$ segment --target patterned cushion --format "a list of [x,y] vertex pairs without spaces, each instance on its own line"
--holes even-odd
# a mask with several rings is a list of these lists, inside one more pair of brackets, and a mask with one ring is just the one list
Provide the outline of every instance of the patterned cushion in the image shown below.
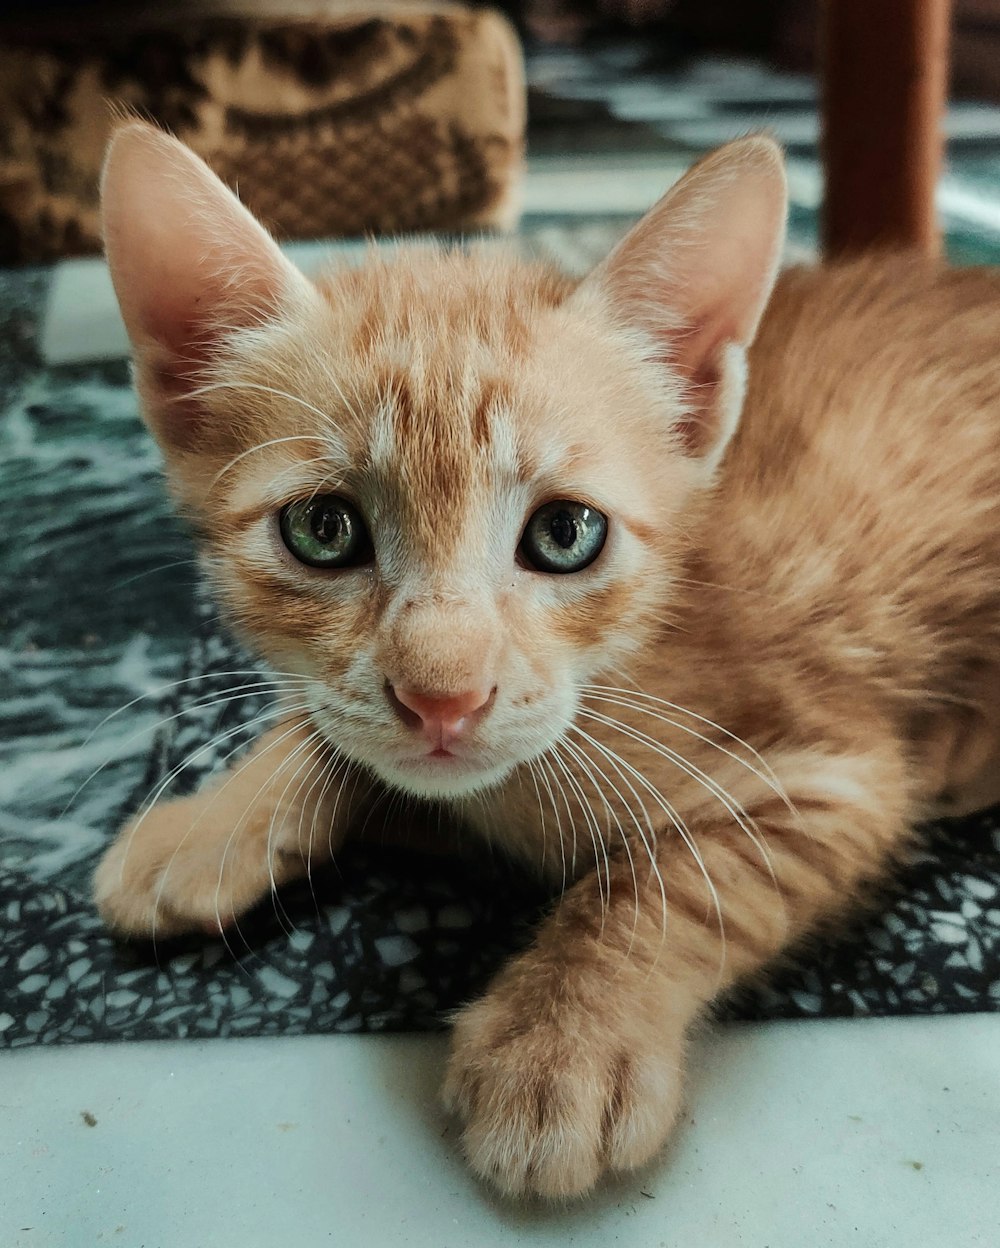
[[0,32],[0,263],[46,260],[100,248],[96,178],[116,111],[135,112],[169,128],[204,158],[280,237],[314,237],[514,225],[523,153],[525,102],[523,67],[516,35],[498,14],[449,6],[369,3],[346,14],[341,4],[327,17],[275,16],[276,0],[259,0],[252,14],[219,13],[197,17],[127,15],[114,24],[94,18]]

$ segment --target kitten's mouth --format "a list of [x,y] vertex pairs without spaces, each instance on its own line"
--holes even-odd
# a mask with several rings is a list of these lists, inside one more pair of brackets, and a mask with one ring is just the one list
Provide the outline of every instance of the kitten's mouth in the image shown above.
[[375,768],[390,784],[425,798],[449,800],[469,795],[496,783],[511,770],[514,762],[500,761],[475,747],[453,750],[439,745],[419,753],[410,752],[391,755]]
[[400,760],[404,766],[417,767],[429,762],[439,764],[452,764],[467,769],[476,767],[476,762],[471,758],[440,745],[417,755],[408,755]]
[[490,770],[489,765],[484,765],[484,760],[471,753],[457,751],[440,745],[417,754],[409,753],[396,759],[396,768],[419,785],[429,783],[435,786],[440,783],[450,786],[454,783],[465,783]]

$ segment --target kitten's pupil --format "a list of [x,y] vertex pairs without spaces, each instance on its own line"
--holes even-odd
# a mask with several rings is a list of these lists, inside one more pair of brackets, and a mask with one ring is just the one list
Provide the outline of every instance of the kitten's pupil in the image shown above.
[[328,507],[315,508],[310,518],[313,532],[317,539],[327,544],[335,542],[342,536],[349,537],[349,524],[347,516],[340,510]]
[[540,507],[529,519],[521,538],[519,553],[522,560],[537,571],[556,573],[569,573],[581,571],[595,560],[603,547],[608,527],[607,517],[587,504],[569,500],[555,500]]
[[555,542],[564,549],[569,549],[576,543],[578,536],[577,526],[573,518],[566,511],[560,511],[553,516],[550,522],[550,534]]
[[287,549],[301,562],[309,566],[324,568],[346,568],[370,561],[374,556],[373,546],[362,515],[352,503],[343,497],[331,494],[291,503],[282,509],[279,515],[280,535]]

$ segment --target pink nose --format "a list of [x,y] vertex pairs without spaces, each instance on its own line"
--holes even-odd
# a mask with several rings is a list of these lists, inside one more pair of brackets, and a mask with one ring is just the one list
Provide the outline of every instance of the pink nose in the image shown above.
[[419,731],[438,748],[445,748],[471,729],[483,715],[492,701],[495,691],[470,690],[458,694],[441,697],[422,694],[406,686],[387,684],[387,693],[394,710],[407,727]]

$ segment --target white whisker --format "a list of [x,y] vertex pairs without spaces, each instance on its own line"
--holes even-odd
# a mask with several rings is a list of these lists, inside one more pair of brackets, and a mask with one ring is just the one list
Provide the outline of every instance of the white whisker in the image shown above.
[[[240,772],[241,768],[236,767],[193,820],[181,839],[175,847],[161,873],[153,907],[153,926],[151,936],[155,947],[157,917],[159,913],[163,893],[171,868],[179,853],[200,822],[229,785]],[[139,826],[155,806],[156,797],[137,822],[133,825],[123,856],[122,873],[123,877],[125,862]],[[287,731],[274,741],[267,745],[258,758],[271,749],[300,727],[300,723],[294,723]],[[252,722],[254,726],[263,716]],[[162,790],[162,784],[157,793],[157,798]],[[237,745],[231,753],[242,747]],[[237,823],[238,828],[242,820]]]
[[[239,724],[199,745],[191,751],[155,785],[155,790],[139,807],[139,815],[130,828],[123,853],[120,877],[122,884],[126,862],[137,832],[162,795],[175,779],[202,754],[237,735],[244,733],[276,716],[282,716],[300,711],[308,711],[308,704],[304,703],[293,708],[277,707],[262,712],[246,724]],[[239,742],[224,758],[223,764],[243,747],[243,743]]]
[[665,758],[697,782],[723,805],[760,853],[776,888],[778,887],[770,855],[760,838],[760,828],[742,805],[712,777],[676,751],[636,729],[600,712],[581,711],[582,715],[617,731]]
[[[306,875],[314,903],[318,906],[314,891],[312,871],[313,853],[316,837],[318,816],[324,805],[329,791],[338,778],[345,775],[348,767],[348,758],[331,745],[330,747],[334,754],[334,760],[327,773],[322,787],[313,807],[313,813],[310,825],[306,859]],[[328,832],[328,837],[332,837],[332,821],[331,828]],[[339,791],[335,800],[339,801]]]
[[538,806],[541,835],[541,860],[543,872],[547,869],[547,822],[545,816],[543,803],[539,787],[536,769],[534,761],[529,760],[527,764],[534,788]]
[[[595,773],[599,774],[606,782],[607,778],[579,746],[564,735],[559,743],[568,753],[598,794],[604,808],[606,819],[606,835],[602,836],[594,815],[594,834],[603,856],[605,873],[607,884],[606,897],[602,890],[602,935],[605,927],[606,913],[611,907],[611,865],[608,845],[611,835],[612,820],[617,826],[617,830],[625,841],[625,834],[620,821],[611,806]],[[598,877],[599,892],[601,891],[600,866],[595,845],[595,865]],[[636,899],[638,903],[638,893],[633,862],[632,867],[633,882],[636,889]],[[631,863],[631,854],[626,843],[626,850]]]
[[[634,691],[605,686],[588,685],[582,687],[585,695],[597,700],[611,702],[615,696],[624,699],[620,704],[647,714],[697,738],[738,762],[768,786],[786,805],[792,813],[796,813],[789,798],[776,774],[760,753],[744,739],[710,719],[687,708],[639,690]],[[671,718],[658,713],[639,703],[638,699],[664,706],[668,709],[689,716],[722,734],[728,739],[746,749],[761,766],[763,773],[738,755],[705,735]]]
[[[632,806],[623,796],[620,790],[603,769],[599,769],[609,787],[631,817],[658,884],[661,902],[661,949],[666,940],[667,904],[665,885],[655,855],[656,833],[647,809],[623,770],[624,760],[577,725],[573,725],[571,730],[596,749],[610,764],[629,789],[641,809],[649,834],[648,838]],[[635,901],[633,925],[626,957],[630,956],[638,927],[640,911],[640,899],[637,874],[629,840],[619,820],[619,828],[629,861],[633,882]],[[597,762],[591,760],[595,768]]]
[[[311,775],[318,761],[322,768],[325,741],[321,733],[315,728],[292,754],[305,753],[305,757],[289,779],[277,800],[273,805],[266,839],[265,854],[274,911],[279,923],[288,936],[292,932],[284,925],[288,917],[283,905],[279,907],[278,896],[278,887],[274,872],[274,864],[277,851],[274,847],[279,812],[286,795],[297,778],[303,775],[293,796],[289,800],[289,806],[298,799],[304,785]],[[301,833],[301,809],[298,829]]]
[[[274,771],[266,776],[246,805],[242,814],[232,829],[224,847],[217,876],[214,907],[216,923],[228,948],[229,944],[221,912],[220,899],[225,867],[231,849],[238,839],[247,820],[256,807],[258,800],[269,784],[276,780],[304,746],[308,745],[317,734],[313,729],[301,744],[280,760]],[[298,731],[307,723],[307,719],[293,725],[255,757],[254,762]],[[265,851],[272,888],[272,898],[275,894],[273,871],[268,847]],[[234,913],[232,917],[235,931],[247,945],[239,925],[239,915]],[[286,934],[290,934],[281,921],[281,917],[276,910],[276,916]],[[233,777],[226,781],[225,788]],[[234,771],[233,776],[239,773]]]
[[[587,823],[589,834],[591,838],[601,900],[602,924],[603,929],[606,907],[599,856],[598,843],[604,844],[592,810],[579,783],[570,768],[560,755],[558,742],[552,748],[551,757],[561,770],[570,786]],[[605,863],[608,868],[608,889],[610,894],[610,869],[605,849]]]
[[[266,394],[295,403],[321,420],[339,435],[341,430],[330,414],[323,411],[301,397],[268,385],[246,381],[214,381],[202,385],[191,391],[186,391],[181,397],[185,402],[221,390],[244,390]],[[347,403],[342,390],[334,383],[340,397],[353,418],[358,419],[357,411]]]
[[255,445],[241,452],[228,461],[214,476],[208,487],[207,493],[211,493],[225,475],[237,465],[249,456],[274,446],[288,443],[306,441],[323,444],[325,440],[320,435],[290,435],[273,439]]
[[547,790],[551,807],[556,821],[556,829],[559,843],[562,873],[561,893],[565,893],[568,880],[568,867],[565,849],[565,841],[558,801],[555,796],[552,782],[555,778],[551,765],[543,755],[536,760],[540,767],[540,774]]

